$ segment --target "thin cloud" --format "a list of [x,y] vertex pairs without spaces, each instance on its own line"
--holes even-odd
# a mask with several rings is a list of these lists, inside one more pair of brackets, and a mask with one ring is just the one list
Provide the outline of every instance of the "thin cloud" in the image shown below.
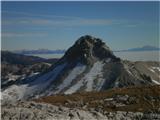
[[2,11],[2,17],[4,14],[4,16],[8,14],[9,16],[12,15],[13,16],[18,15],[18,17],[22,17],[26,16],[27,17],[40,18],[44,18],[57,19],[57,18],[60,19],[82,19],[79,17],[67,16],[53,15],[39,14],[27,13],[23,12],[9,11]]
[[42,19],[28,18],[24,18],[22,19],[2,20],[2,25],[37,25],[41,26],[45,25],[58,26],[77,26],[92,25],[109,25],[114,24],[114,21],[106,19],[76,19],[64,20],[46,19]]
[[[122,20],[104,19],[91,19],[76,17],[68,16],[64,16],[46,15],[40,15],[28,13],[20,12],[15,12],[3,11],[2,14],[2,25],[29,25],[31,26],[35,25],[42,26],[49,26],[53,27],[54,26],[58,27],[58,26],[62,27],[66,27],[83,26],[100,26],[117,25],[121,25],[131,27],[136,26],[133,24],[129,24],[128,22],[124,22],[127,20]],[[7,16],[7,14],[12,15],[12,17],[8,19],[9,18],[4,17],[3,19],[3,16]]]
[[43,25],[48,26],[62,26],[66,27],[69,26],[67,27],[76,26],[97,26],[112,25],[116,25],[117,23],[117,21],[108,19],[82,19],[84,18],[80,19],[73,19],[67,20],[47,19],[43,19],[27,18],[19,19],[15,18],[17,19],[7,20],[2,20],[2,25],[32,25],[45,26]]
[[133,28],[139,26],[136,24],[128,24],[130,25],[126,25],[126,27]]
[[48,35],[45,33],[17,33],[7,32],[9,33],[5,32],[7,33],[2,33],[2,37],[42,37]]

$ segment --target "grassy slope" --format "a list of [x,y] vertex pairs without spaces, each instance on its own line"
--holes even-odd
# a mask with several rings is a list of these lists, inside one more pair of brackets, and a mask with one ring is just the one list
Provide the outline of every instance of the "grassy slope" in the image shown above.
[[[33,101],[39,102],[43,102],[52,104],[57,105],[61,105],[72,108],[74,107],[78,107],[84,109],[93,108],[97,109],[100,108],[104,111],[134,111],[132,112],[138,111],[142,112],[149,111],[156,111],[159,107],[160,109],[160,86],[156,85],[157,86],[152,86],[134,87],[124,88],[114,89],[106,91],[98,92],[89,92],[77,93],[70,95],[58,95],[45,97],[38,99],[37,99]],[[128,95],[129,96],[128,100],[124,101],[117,100],[118,97],[115,97],[119,95],[122,96]],[[126,104],[123,106],[117,106],[113,104],[116,100],[117,102],[115,103]],[[109,101],[105,101],[106,98],[114,98],[114,100]],[[130,98],[135,98],[131,102]]]

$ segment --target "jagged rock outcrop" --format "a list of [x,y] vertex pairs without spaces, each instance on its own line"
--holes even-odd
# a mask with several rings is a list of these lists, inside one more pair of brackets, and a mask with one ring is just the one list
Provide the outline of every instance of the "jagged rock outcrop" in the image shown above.
[[106,46],[104,42],[103,43],[101,39],[92,37],[93,36],[85,35],[87,36],[83,36],[78,39],[73,46],[68,49],[63,58],[67,59],[67,61],[72,62],[76,61],[77,63],[78,61],[88,65],[92,65],[96,60],[101,60],[109,58],[117,59],[118,61],[118,59],[113,53],[108,46]]

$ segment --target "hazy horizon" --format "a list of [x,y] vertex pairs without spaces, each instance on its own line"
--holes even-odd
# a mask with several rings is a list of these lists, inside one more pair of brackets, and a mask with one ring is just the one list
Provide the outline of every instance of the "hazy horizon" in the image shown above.
[[[28,50],[26,51],[30,50],[28,51],[32,50],[30,51],[35,50],[54,50],[52,51],[57,50],[65,50],[65,51],[69,49],[73,44],[68,48],[66,49],[51,49],[45,48],[31,49],[17,49],[13,50],[1,49],[3,51],[12,51],[10,52],[15,51],[19,51]],[[135,48],[127,48],[129,49],[116,49],[111,51],[117,52],[121,51],[119,52],[125,52],[125,50],[128,52],[132,52],[132,51],[128,51],[128,50],[133,49]],[[137,47],[136,48],[142,48],[149,45],[145,45],[145,46]],[[160,50],[160,48],[160,47],[152,46],[148,46],[150,47],[152,47],[159,48]],[[158,50],[149,50],[150,51],[160,51]],[[134,51],[135,52],[140,52],[138,51]],[[148,50],[144,50],[144,51],[148,51]],[[140,51],[141,53],[141,50]],[[53,54],[53,53],[52,52],[52,54]]]

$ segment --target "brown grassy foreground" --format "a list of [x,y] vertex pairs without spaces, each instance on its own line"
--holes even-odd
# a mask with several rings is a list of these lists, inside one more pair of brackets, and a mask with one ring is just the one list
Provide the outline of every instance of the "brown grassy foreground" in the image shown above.
[[76,93],[69,95],[57,95],[53,96],[43,97],[39,99],[33,100],[37,102],[42,102],[49,103],[54,105],[70,107],[71,108],[75,108],[75,107],[83,109],[92,109],[106,111],[131,111],[135,112],[137,111],[142,112],[153,111],[157,111],[160,107],[160,86],[157,85],[153,86],[133,87],[125,88],[121,88],[113,89],[105,91],[97,92],[88,92]]

